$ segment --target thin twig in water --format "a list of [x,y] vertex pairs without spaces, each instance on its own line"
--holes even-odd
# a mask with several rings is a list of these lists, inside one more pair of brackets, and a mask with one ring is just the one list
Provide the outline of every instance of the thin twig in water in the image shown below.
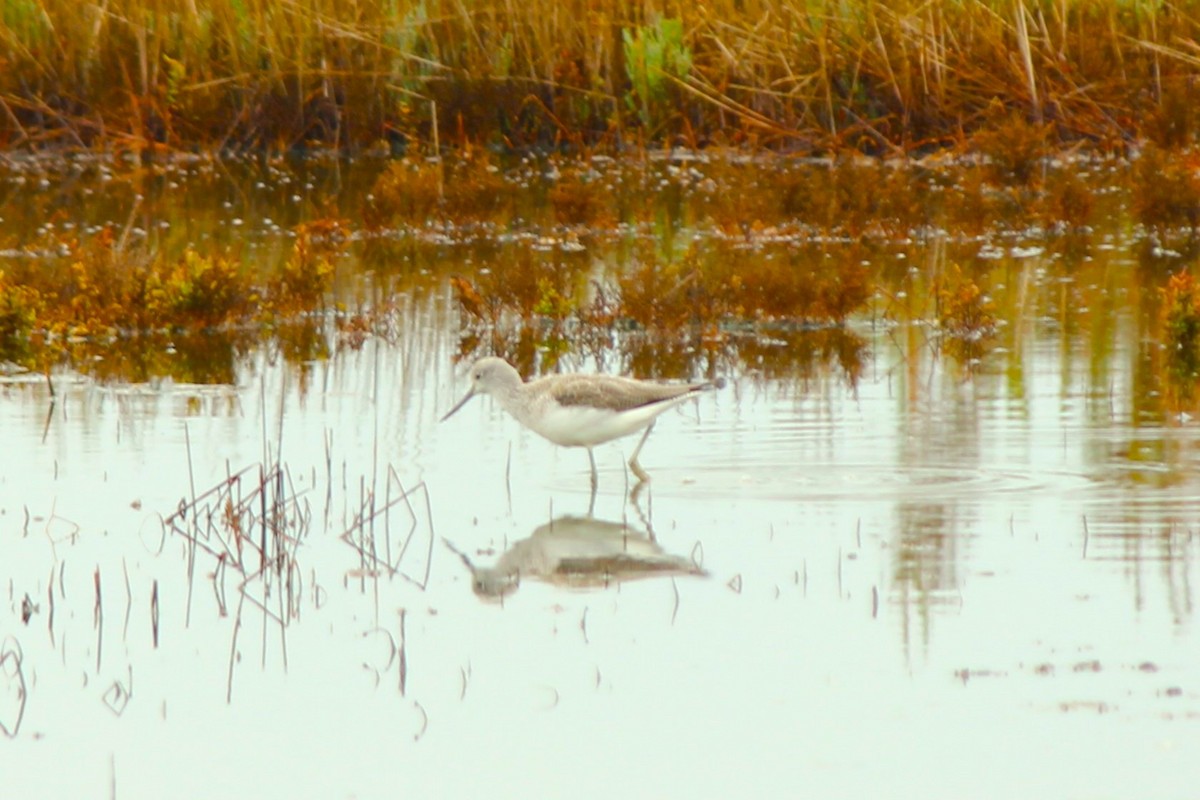
[[232,633],[227,681],[227,704],[231,704],[234,668],[237,651],[237,640],[241,625],[242,605],[245,599],[245,594],[242,593],[237,612],[235,618],[234,629]]
[[127,602],[127,607],[124,620],[123,633],[123,641],[127,641],[128,635],[128,628],[130,619],[133,600],[126,560],[122,557],[122,563],[125,583]]
[[20,730],[28,698],[28,694],[23,667],[23,653],[18,642],[12,638],[6,638],[0,646],[0,672],[8,677],[10,687],[14,684],[16,691],[13,695],[17,700],[15,716],[10,726],[5,719],[0,718],[0,729],[9,739],[15,739]]
[[[190,627],[190,617],[191,613],[195,563],[195,555],[196,541],[194,536],[189,535],[188,560],[188,587],[185,617],[185,627]],[[197,501],[194,478],[190,440],[189,426],[184,421],[185,446],[186,456],[192,500],[192,508],[195,509]]]
[[406,615],[406,609],[402,608],[399,611],[399,642],[398,655],[399,691],[403,697],[406,693],[407,674],[406,639],[405,625]]
[[838,593],[839,600],[844,597],[843,589],[843,579],[842,575],[843,571],[842,564],[843,559],[842,554],[842,549],[839,545],[837,557],[837,571]]
[[103,623],[103,617],[101,583],[101,579],[99,567],[97,567],[94,572],[95,601],[94,602],[94,622],[97,632],[96,670],[99,674],[101,668]]
[[674,600],[671,618],[671,625],[674,626],[680,606],[680,596],[676,580],[672,575],[671,582],[674,596]]
[[51,566],[47,590],[48,604],[48,630],[52,647],[53,649],[56,645],[54,630],[54,615],[55,611],[54,592],[55,570]]
[[153,643],[155,650],[159,645],[159,597],[158,582],[155,578],[152,585],[151,602],[151,619]]
[[417,741],[422,738],[426,731],[428,726],[428,716],[423,706],[418,702],[414,700],[414,707],[422,714],[422,724],[420,729],[414,736],[414,741]]
[[327,477],[327,488],[325,504],[324,519],[326,530],[329,526],[333,495],[332,452],[333,433],[331,429],[326,429],[324,437],[326,469]]
[[228,615],[228,606],[226,600],[226,594],[225,577],[229,562],[223,554],[217,557],[217,563],[212,575],[212,580],[214,596],[218,606],[218,612],[220,617],[224,617]]

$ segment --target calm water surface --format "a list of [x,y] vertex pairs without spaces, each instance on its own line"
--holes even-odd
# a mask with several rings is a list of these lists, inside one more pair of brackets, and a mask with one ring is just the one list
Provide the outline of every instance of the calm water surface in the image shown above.
[[[590,497],[586,453],[556,448],[522,429],[486,397],[437,423],[466,387],[463,326],[445,276],[475,270],[484,254],[530,245],[519,235],[432,242],[419,230],[398,231],[403,266],[382,275],[357,248],[343,296],[389,297],[393,328],[352,348],[318,320],[316,346],[291,352],[277,342],[214,350],[222,367],[191,370],[182,343],[143,379],[100,378],[85,368],[56,375],[56,403],[42,379],[14,374],[0,386],[0,639],[0,772],[7,797],[161,797],[166,786],[196,797],[572,796],[1065,797],[1191,797],[1200,783],[1200,642],[1195,623],[1200,436],[1190,413],[1167,402],[1147,367],[1144,255],[1118,213],[1090,234],[1086,257],[1073,262],[1042,232],[880,243],[871,255],[902,277],[946,246],[988,262],[989,287],[1012,316],[996,344],[972,364],[939,351],[921,320],[871,312],[849,322],[859,366],[820,352],[828,331],[785,331],[746,338],[714,364],[729,385],[661,419],[640,458],[654,480],[633,498],[624,465],[635,439],[598,447],[600,492]],[[307,204],[353,194],[365,179],[323,172],[278,183],[204,176],[139,211],[148,238],[247,238],[265,252],[281,249]],[[58,203],[79,226],[127,215],[138,184],[87,196],[58,175],[36,192],[9,174],[2,215],[12,258],[28,258],[40,234],[25,223]],[[261,467],[279,464],[284,538],[267,548],[278,559],[262,573],[255,502]],[[624,371],[637,361],[619,340],[603,353],[567,351],[561,369]],[[583,259],[618,259],[619,244],[585,241]],[[519,584],[487,571],[517,565]],[[653,223],[625,235],[666,237]]]

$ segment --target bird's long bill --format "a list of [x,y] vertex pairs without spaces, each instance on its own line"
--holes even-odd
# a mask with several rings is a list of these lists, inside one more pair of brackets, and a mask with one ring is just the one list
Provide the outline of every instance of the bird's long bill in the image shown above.
[[443,422],[454,414],[474,396],[475,392],[473,386],[462,399],[447,413],[438,422]]

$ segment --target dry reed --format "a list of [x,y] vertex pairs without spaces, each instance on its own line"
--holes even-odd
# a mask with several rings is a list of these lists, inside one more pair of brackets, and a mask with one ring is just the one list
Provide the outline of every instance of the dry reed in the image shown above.
[[608,145],[724,143],[894,152],[952,144],[986,124],[993,97],[1005,108],[1061,137],[1116,145],[1141,136],[1173,146],[1193,140],[1200,88],[1195,79],[1200,10],[1192,0],[1167,5],[1138,0],[968,0],[956,3],[839,3],[796,0],[630,3],[614,0],[473,4],[444,0],[342,3],[337,0],[213,0],[115,0],[95,5],[66,0],[7,0],[0,15],[0,148],[58,146],[148,152],[165,149],[214,148],[381,147],[394,152],[411,144]]

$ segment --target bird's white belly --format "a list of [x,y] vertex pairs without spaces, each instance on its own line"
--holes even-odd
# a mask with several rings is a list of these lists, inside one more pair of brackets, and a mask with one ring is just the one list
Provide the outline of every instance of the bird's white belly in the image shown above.
[[526,423],[531,429],[552,442],[561,446],[580,446],[589,447],[631,434],[648,426],[663,409],[655,406],[641,407],[620,412],[587,406],[562,406],[555,402],[547,402]]

